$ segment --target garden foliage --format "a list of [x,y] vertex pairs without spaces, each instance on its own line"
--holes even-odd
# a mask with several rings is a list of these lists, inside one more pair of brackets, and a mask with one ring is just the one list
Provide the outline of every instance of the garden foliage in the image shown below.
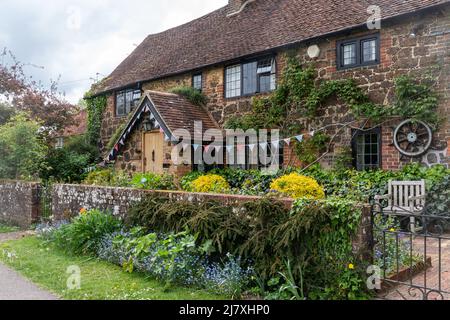
[[122,222],[109,214],[94,210],[88,211],[83,209],[78,217],[69,222],[54,224],[42,224],[37,227],[38,237],[47,243],[53,243],[62,250],[72,254],[93,256],[121,266],[125,272],[141,272],[157,280],[164,282],[168,286],[178,284],[203,288],[215,294],[224,295],[233,298],[239,298],[253,277],[253,269],[245,265],[241,259],[230,254],[224,255],[221,259],[213,261],[209,259],[209,245],[198,246],[196,242],[197,237],[187,231],[162,233],[149,232],[140,227],[135,227],[130,229],[124,228]]
[[29,116],[23,113],[18,113],[10,118],[8,122],[0,127],[0,178],[7,179],[24,179],[29,180],[37,178],[39,172],[45,168],[45,157],[48,148],[43,137],[40,133],[41,124],[35,121],[29,120]]
[[[196,242],[198,246],[206,247],[211,254],[219,259],[227,253],[242,257],[243,261],[251,261],[257,277],[261,294],[267,295],[268,283],[274,278],[279,277],[279,272],[285,271],[286,262],[289,261],[289,271],[297,283],[303,282],[304,293],[312,297],[342,299],[361,297],[365,293],[359,270],[346,270],[349,263],[361,265],[353,255],[351,238],[358,228],[361,211],[355,202],[335,199],[321,200],[298,200],[291,211],[282,203],[272,198],[265,198],[261,200],[241,204],[241,208],[233,209],[215,202],[206,202],[198,203],[174,201],[153,196],[148,196],[132,208],[126,223],[129,227],[141,226],[148,230],[163,233],[171,232],[178,233],[186,229],[197,236]],[[334,290],[341,281],[347,279],[349,272],[354,276],[350,280],[359,284]]]

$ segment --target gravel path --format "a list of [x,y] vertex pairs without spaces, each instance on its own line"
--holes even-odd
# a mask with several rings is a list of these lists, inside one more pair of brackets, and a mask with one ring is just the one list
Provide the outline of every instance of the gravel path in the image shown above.
[[[0,263],[0,300],[59,300],[56,296],[46,291],[41,289],[25,278],[16,272]],[[19,239],[33,233],[29,232],[13,232],[15,233],[0,234],[0,242]]]

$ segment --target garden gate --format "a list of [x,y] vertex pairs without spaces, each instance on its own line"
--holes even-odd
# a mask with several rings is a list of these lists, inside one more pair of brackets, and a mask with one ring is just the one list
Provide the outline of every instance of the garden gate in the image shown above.
[[[380,204],[376,204],[373,208],[374,264],[381,269],[381,289],[379,293],[379,298],[393,300],[450,300],[450,211],[448,207],[448,199],[441,199],[440,203],[429,203],[424,207],[414,208],[412,212],[403,208],[384,210]],[[415,226],[411,226],[411,221],[415,221]]]

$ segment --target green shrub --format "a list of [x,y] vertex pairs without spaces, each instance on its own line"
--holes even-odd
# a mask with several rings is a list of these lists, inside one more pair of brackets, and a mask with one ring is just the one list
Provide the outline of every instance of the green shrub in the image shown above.
[[130,175],[123,171],[115,171],[111,169],[99,169],[89,173],[83,183],[89,185],[107,186],[124,187],[130,187]]
[[190,102],[195,105],[200,106],[206,105],[207,101],[207,97],[200,91],[192,87],[186,87],[180,87],[174,88],[169,92],[180,95],[184,97]]
[[172,175],[164,174],[144,173],[146,174],[139,173],[134,175],[131,181],[130,185],[135,188],[151,190],[172,190],[176,189],[174,182],[174,179]]
[[119,231],[122,227],[122,223],[112,215],[104,213],[98,210],[91,210],[73,219],[71,223],[63,226],[54,233],[54,240],[56,245],[63,250],[72,254],[78,254],[95,255],[103,237],[109,234]]
[[40,171],[46,168],[45,156],[48,148],[43,138],[38,132],[41,128],[41,124],[35,121],[29,120],[27,115],[23,113],[18,113],[10,118],[6,124],[0,126],[0,178],[11,179],[36,179]]
[[110,186],[113,179],[113,171],[110,169],[100,169],[102,170],[97,170],[90,172],[84,180],[83,183],[89,185],[108,186],[109,184]]
[[181,178],[180,183],[182,190],[190,192],[192,192],[192,182],[199,178],[200,176],[204,175],[204,173],[197,171],[193,171],[185,175]]
[[[427,209],[430,214],[434,215],[450,217],[450,175],[446,175],[442,180],[442,181],[434,183],[430,189],[428,193],[427,203],[429,204]],[[450,226],[444,226],[448,228]],[[449,220],[447,224],[450,222]]]
[[70,138],[63,148],[59,149],[50,149],[45,159],[47,166],[41,171],[40,176],[43,180],[49,180],[61,182],[78,183],[84,180],[87,176],[86,169],[92,165],[98,159],[98,152],[97,147],[89,144],[86,136],[83,135]]
[[[188,228],[191,234],[197,234],[197,245],[211,247],[210,251],[213,257],[219,258],[227,252],[240,257],[245,261],[251,261],[262,287],[273,278],[279,276],[279,272],[285,271],[285,262],[290,261],[292,277],[298,285],[302,280],[305,294],[311,297],[341,299],[365,297],[361,271],[364,266],[354,256],[352,250],[352,238],[358,227],[361,214],[361,209],[355,202],[337,199],[330,199],[318,201],[310,200],[298,200],[292,210],[287,209],[284,204],[273,198],[267,198],[242,204],[234,209],[222,204],[208,201],[201,203],[164,199],[153,196],[149,196],[132,207],[127,218],[126,225],[130,227],[142,225],[148,230],[165,233],[170,232],[180,232]],[[346,270],[350,263],[358,265],[357,270]],[[358,285],[348,286],[349,281]]]

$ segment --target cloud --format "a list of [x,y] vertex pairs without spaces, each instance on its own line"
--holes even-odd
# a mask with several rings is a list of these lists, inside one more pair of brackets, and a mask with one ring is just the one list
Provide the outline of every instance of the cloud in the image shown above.
[[[5,47],[11,50],[21,62],[32,64],[25,67],[26,73],[48,85],[50,79],[60,78],[60,89],[65,92],[68,100],[76,103],[89,88],[95,78],[106,76],[149,34],[156,33],[189,21],[225,5],[229,0],[170,0],[166,1],[148,0],[130,0],[125,2],[117,0],[74,0],[70,1],[50,0],[2,0],[2,9],[0,13],[0,48]],[[34,67],[44,65],[44,69]]]

